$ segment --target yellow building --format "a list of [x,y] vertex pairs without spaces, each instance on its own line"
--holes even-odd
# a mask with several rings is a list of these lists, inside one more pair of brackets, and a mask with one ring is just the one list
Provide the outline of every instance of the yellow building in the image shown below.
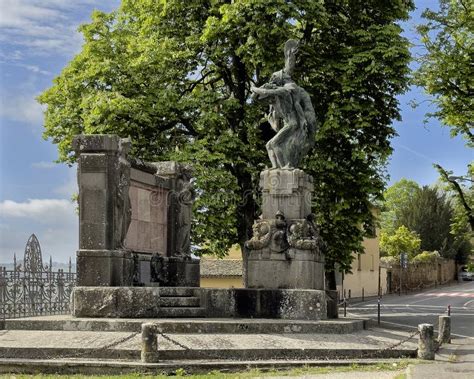
[[344,296],[347,298],[355,298],[373,296],[377,296],[379,291],[379,282],[380,286],[381,296],[387,292],[387,276],[386,269],[380,266],[379,231],[377,228],[376,235],[372,238],[365,238],[363,242],[365,254],[354,254],[354,258],[351,269],[352,273],[343,275],[341,282],[337,287],[341,300]]
[[210,288],[243,288],[242,269],[242,262],[240,248],[238,247],[233,247],[225,258],[221,259],[211,258],[205,257],[201,258],[200,268],[201,272],[201,278],[200,283],[201,287]]

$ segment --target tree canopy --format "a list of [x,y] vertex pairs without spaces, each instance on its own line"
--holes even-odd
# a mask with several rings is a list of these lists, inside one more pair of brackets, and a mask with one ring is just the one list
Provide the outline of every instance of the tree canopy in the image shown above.
[[[437,118],[446,126],[450,128],[451,136],[461,136],[466,142],[468,148],[474,148],[473,119],[474,121],[474,2],[465,0],[439,0],[439,11],[426,10],[422,13],[427,23],[417,26],[425,51],[418,59],[420,66],[414,75],[415,83],[423,87],[430,96],[436,106],[436,110],[428,115]],[[467,219],[471,229],[471,237],[474,230],[474,197],[471,184],[471,189],[462,185],[464,180],[470,181],[474,180],[474,166],[471,161],[467,169],[467,179],[455,175],[450,171],[437,164],[435,166],[444,182],[448,184],[452,192],[456,197],[456,222],[458,231],[463,228]]]
[[469,146],[474,147],[473,123],[474,117],[474,69],[473,65],[474,43],[474,2],[466,0],[439,0],[440,11],[425,10],[422,15],[427,23],[418,26],[418,31],[421,36],[423,45],[426,51],[419,58],[420,67],[415,74],[415,82],[424,88],[437,106],[436,111],[429,115],[439,119],[450,128],[452,136],[460,135],[465,139]]
[[[468,221],[464,218],[457,216],[460,212],[455,198],[441,186],[430,187],[426,186],[421,187],[414,181],[403,179],[388,188],[385,192],[385,201],[381,217],[382,221],[381,230],[384,241],[381,246],[384,251],[386,243],[400,231],[400,227],[405,227],[408,231],[416,233],[420,240],[419,251],[415,254],[425,251],[431,252],[436,251],[444,258],[453,258],[460,262],[465,260],[471,248],[469,237],[466,232],[468,228]],[[397,236],[394,240],[399,241],[401,237]],[[405,236],[406,232],[401,234]]]
[[407,253],[410,258],[412,258],[417,255],[420,251],[421,240],[418,234],[410,230],[403,225],[398,227],[392,235],[382,231],[381,235],[380,246],[383,252],[393,257],[399,257],[401,253]]
[[52,86],[38,98],[46,106],[44,136],[57,144],[61,161],[72,163],[71,140],[75,134],[114,133],[133,139],[132,155],[147,160],[174,159],[194,164],[199,197],[195,204],[194,243],[200,245],[203,253],[224,254],[233,243],[242,244],[250,236],[252,223],[259,213],[258,174],[269,162],[263,145],[273,135],[268,123],[262,120],[266,107],[250,102],[250,86],[264,84],[273,72],[283,67],[283,43],[291,37],[301,41],[294,80],[310,94],[320,125],[314,148],[301,167],[315,178],[314,209],[328,248],[326,259],[329,269],[337,261],[343,269],[350,269],[351,253],[364,251],[361,244],[365,232],[359,226],[372,224],[371,201],[380,197],[384,188],[383,168],[391,152],[390,139],[396,133],[390,123],[400,117],[396,96],[406,90],[409,58],[408,41],[402,37],[398,22],[407,18],[414,3],[406,0],[329,1],[287,0],[123,0],[120,8],[109,14],[94,12],[90,23],[80,27],[85,39],[82,50],[64,69]]

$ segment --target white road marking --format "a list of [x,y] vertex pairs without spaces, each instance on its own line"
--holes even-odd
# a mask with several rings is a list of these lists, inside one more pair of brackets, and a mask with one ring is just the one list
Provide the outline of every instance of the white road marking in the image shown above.
[[471,300],[467,302],[463,305],[463,308],[467,308],[468,304],[473,303],[474,301],[474,300]]

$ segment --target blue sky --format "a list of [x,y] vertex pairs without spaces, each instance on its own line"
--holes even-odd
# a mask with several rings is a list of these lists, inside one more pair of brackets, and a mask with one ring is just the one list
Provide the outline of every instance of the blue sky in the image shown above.
[[[51,254],[55,261],[67,261],[68,257],[74,257],[78,245],[77,238],[78,227],[73,205],[70,201],[71,195],[77,191],[75,168],[53,163],[57,156],[55,145],[42,139],[42,107],[34,101],[36,96],[51,85],[53,79],[81,47],[82,37],[76,30],[81,23],[87,22],[93,9],[109,11],[117,7],[120,0],[0,0],[0,243],[0,262],[11,262],[14,251],[22,259],[24,247],[30,234],[37,233],[46,260]],[[438,121],[432,120],[426,125],[422,124],[428,103],[414,110],[409,105],[410,100],[424,101],[422,90],[415,88],[400,98],[403,121],[394,123],[400,136],[393,140],[394,151],[388,169],[392,183],[404,177],[414,180],[421,184],[431,184],[437,181],[437,172],[431,167],[434,161],[460,175],[465,174],[467,163],[474,158],[460,138],[450,139],[448,128],[441,127]],[[416,0],[417,10],[410,21],[404,24],[405,34],[413,43],[417,44],[414,26],[420,22],[419,14],[421,9],[437,7],[437,0]]]

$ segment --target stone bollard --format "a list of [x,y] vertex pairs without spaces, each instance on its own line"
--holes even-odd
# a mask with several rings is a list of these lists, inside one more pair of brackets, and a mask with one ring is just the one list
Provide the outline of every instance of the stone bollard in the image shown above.
[[451,320],[450,316],[442,315],[440,316],[439,317],[439,321],[438,340],[439,344],[447,343],[451,343],[450,330],[451,332]]
[[156,326],[152,323],[143,323],[142,326],[142,340],[141,361],[145,363],[153,363],[158,362],[158,346],[156,330]]
[[435,356],[435,347],[436,349],[434,338],[434,328],[432,324],[419,324],[418,326],[419,334],[420,332],[418,347],[418,358],[428,360],[434,360]]

